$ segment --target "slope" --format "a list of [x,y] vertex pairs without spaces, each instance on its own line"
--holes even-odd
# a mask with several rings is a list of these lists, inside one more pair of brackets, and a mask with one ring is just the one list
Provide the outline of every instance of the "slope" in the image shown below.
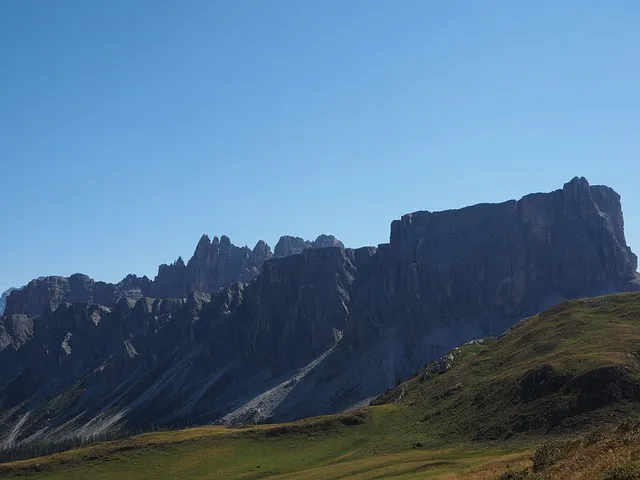
[[470,342],[426,366],[425,371],[379,398],[376,403],[392,403],[410,406],[421,414],[421,423],[430,433],[472,439],[505,439],[524,433],[533,434],[565,433],[600,422],[610,414],[634,413],[640,401],[640,294],[630,293],[570,301],[547,310],[518,324],[501,337]]
[[[640,407],[640,293],[630,293],[567,302],[519,323],[501,337],[472,342],[429,364],[413,378],[381,396],[373,407],[285,424],[241,427],[209,427],[143,435],[122,441],[99,444],[43,458],[4,464],[0,468],[2,475],[29,473],[43,479],[93,478],[107,480],[124,476],[133,479],[291,478],[354,479],[392,478],[397,479],[452,478],[484,479],[549,478],[607,478],[616,468],[632,470],[640,429],[630,420]],[[594,467],[576,468],[571,477],[561,475],[571,469],[571,462],[582,462],[589,453],[603,460]]]

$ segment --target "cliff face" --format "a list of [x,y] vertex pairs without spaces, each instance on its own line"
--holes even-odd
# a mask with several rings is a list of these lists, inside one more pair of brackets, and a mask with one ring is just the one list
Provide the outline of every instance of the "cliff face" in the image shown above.
[[[262,240],[258,241],[253,249],[233,245],[228,236],[215,237],[211,241],[207,235],[203,235],[197,245],[194,253],[187,263],[180,256],[173,264],[163,264],[159,266],[157,275],[153,281],[144,276],[129,275],[117,284],[112,284],[96,281],[83,274],[75,274],[69,277],[53,276],[34,279],[16,293],[6,292],[6,315],[17,314],[38,315],[65,302],[72,303],[79,302],[112,306],[122,297],[135,301],[144,296],[156,298],[184,298],[195,291],[211,293],[217,292],[235,282],[247,283],[254,279],[259,273],[265,261],[273,257],[270,247]],[[298,237],[282,236],[278,242],[276,249],[280,257],[301,253],[306,248],[320,248],[330,246],[343,246],[341,242],[331,235],[321,235],[314,241],[306,241]],[[1,300],[5,303],[5,295]],[[303,246],[298,249],[298,243]]]
[[138,277],[134,275],[130,275],[117,284],[112,284],[96,281],[83,274],[75,274],[69,277],[51,276],[33,280],[23,287],[10,293],[6,300],[5,315],[17,314],[38,315],[49,310],[55,310],[62,302],[77,303],[90,303],[108,305],[113,305],[119,298],[126,297],[134,300],[149,294],[151,282],[147,277]]
[[215,292],[222,288],[235,282],[247,282],[256,277],[264,262],[272,257],[270,249],[263,241],[257,243],[253,250],[246,247],[237,247],[231,243],[229,237],[223,235],[219,240],[216,236],[212,241],[204,234],[198,243],[193,256],[185,266],[181,258],[172,265],[161,265],[152,287],[151,292],[153,296],[161,298],[174,297],[185,297],[192,291]]
[[16,290],[16,288],[10,288],[4,292],[0,295],[0,314],[1,316],[4,312],[6,303],[6,299],[10,293],[14,290]]
[[352,287],[349,321],[343,339],[329,358],[299,385],[300,396],[289,396],[274,413],[275,418],[287,419],[350,407],[410,375],[427,360],[431,360],[472,339],[500,334],[519,320],[565,300],[622,291],[640,290],[637,272],[637,258],[626,245],[619,196],[609,187],[589,186],[585,179],[575,178],[560,190],[545,194],[528,195],[518,201],[480,205],[444,212],[415,212],[391,223],[390,244],[381,244],[375,252],[370,249],[357,251],[360,258],[358,273]]
[[[261,243],[254,250],[234,248],[225,240],[202,238],[191,261],[163,267],[150,287],[185,292],[192,288],[213,291],[222,285],[218,293],[190,293],[179,299],[155,299],[127,294],[108,306],[95,305],[96,294],[80,278],[53,290],[67,292],[55,299],[78,299],[76,305],[63,304],[36,317],[20,314],[4,315],[0,327],[0,397],[6,399],[0,410],[0,436],[6,444],[35,436],[47,438],[93,434],[113,428],[185,421],[189,423],[284,420],[343,409],[365,402],[432,359],[469,340],[500,333],[522,317],[569,298],[638,289],[637,258],[626,245],[619,196],[608,187],[592,186],[578,177],[553,193],[528,195],[520,200],[442,212],[415,212],[393,222],[389,244],[352,250],[340,247],[303,248],[300,254],[266,260],[259,274],[252,269],[271,252]],[[248,283],[230,283],[243,274],[256,277]],[[73,295],[90,289],[95,295],[90,299]],[[127,292],[134,290],[140,279],[131,278]]]
[[301,238],[287,235],[281,237],[275,247],[274,254],[275,257],[282,257],[302,253],[305,249],[310,248],[344,247],[343,243],[331,235],[326,235],[322,234],[317,237],[315,241],[308,241]]
[[547,194],[528,195],[520,200],[494,205],[481,205],[450,212],[417,212],[392,223],[390,251],[392,272],[390,290],[414,299],[421,292],[430,291],[444,320],[471,318],[520,317],[542,309],[561,299],[626,290],[637,269],[637,258],[625,244],[619,195],[607,187],[591,187],[584,178],[568,182],[563,189]]

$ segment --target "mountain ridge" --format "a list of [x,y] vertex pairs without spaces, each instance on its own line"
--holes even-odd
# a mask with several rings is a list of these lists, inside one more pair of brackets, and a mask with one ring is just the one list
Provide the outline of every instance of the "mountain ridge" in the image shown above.
[[[153,280],[145,276],[139,277],[134,274],[129,274],[116,284],[96,280],[80,272],[67,277],[55,275],[34,279],[20,289],[11,289],[6,292],[7,314],[17,314],[38,315],[65,302],[85,302],[110,306],[115,304],[123,297],[135,301],[143,297],[164,298],[184,298],[194,291],[213,293],[235,282],[248,282],[257,276],[263,263],[274,256],[268,244],[259,239],[254,248],[235,246],[225,234],[212,240],[204,233],[197,244],[193,255],[186,264],[180,255],[173,263],[159,265],[157,274]],[[335,236],[320,234],[315,241],[306,241],[299,237],[283,236],[279,239],[277,257],[300,253],[307,248],[321,248],[329,245],[344,246]],[[10,293],[15,290],[21,290],[10,298]],[[293,241],[294,245],[285,245]]]
[[[553,193],[529,195],[520,200],[444,212],[415,212],[392,222],[389,243],[355,249],[338,246],[303,250],[300,254],[268,259],[253,281],[225,286],[216,294],[193,292],[179,299],[121,298],[112,306],[64,302],[40,316],[4,315],[0,331],[0,397],[7,398],[0,412],[0,437],[5,444],[73,435],[89,436],[127,426],[141,429],[153,424],[283,421],[342,410],[364,404],[427,362],[472,339],[501,333],[517,321],[567,299],[638,289],[637,258],[625,244],[620,197],[608,187],[591,187],[585,179],[575,178]],[[200,241],[200,257],[207,259],[214,243],[207,238]]]

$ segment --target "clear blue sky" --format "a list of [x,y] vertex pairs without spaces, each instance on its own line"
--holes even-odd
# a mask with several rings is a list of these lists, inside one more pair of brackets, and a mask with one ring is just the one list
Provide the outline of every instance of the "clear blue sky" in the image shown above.
[[229,235],[234,243],[254,245],[260,237],[272,245],[282,233],[312,238],[321,233],[333,233],[351,247],[388,241],[390,221],[409,211],[442,209],[519,197],[529,192],[554,190],[576,175],[614,187],[622,196],[629,244],[640,252],[640,190],[638,186],[640,133],[640,2],[588,0],[497,1],[355,0],[290,1],[138,0],[3,0],[0,4],[0,182],[4,215],[0,247],[0,290],[40,275],[82,273],[113,282],[130,272],[154,276],[159,263],[190,256],[201,234]]

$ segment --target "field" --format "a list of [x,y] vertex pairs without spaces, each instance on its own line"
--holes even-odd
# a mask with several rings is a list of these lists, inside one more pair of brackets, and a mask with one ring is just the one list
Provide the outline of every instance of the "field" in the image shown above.
[[625,294],[565,303],[519,324],[503,337],[461,347],[445,360],[446,366],[431,364],[416,376],[382,396],[374,407],[287,424],[232,428],[211,426],[164,433],[145,434],[124,440],[93,445],[55,455],[0,465],[0,476],[29,475],[42,480],[93,479],[99,480],[126,479],[194,480],[207,479],[462,479],[541,480],[554,478],[565,479],[640,480],[640,422],[635,421],[640,403],[640,294]]
[[401,406],[386,405],[348,414],[324,417],[294,424],[243,428],[205,427],[174,432],[141,435],[127,440],[104,443],[38,459],[15,462],[4,466],[4,475],[34,474],[40,479],[73,479],[88,478],[103,480],[124,478],[147,479],[257,479],[262,478],[293,479],[297,478],[320,479],[360,479],[391,478],[395,479],[458,478],[477,469],[477,475],[463,478],[493,478],[481,476],[493,462],[496,469],[527,465],[530,454],[523,445],[506,447],[502,445],[457,445],[443,446],[416,430],[407,429],[412,420],[411,410]]

